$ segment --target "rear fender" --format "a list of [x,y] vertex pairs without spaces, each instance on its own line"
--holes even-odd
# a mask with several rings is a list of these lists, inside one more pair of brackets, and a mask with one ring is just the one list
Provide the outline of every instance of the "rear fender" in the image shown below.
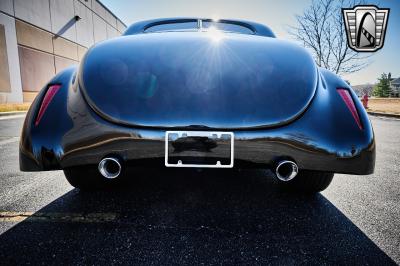
[[[325,69],[321,68],[320,67],[321,87],[328,93],[329,97],[330,107],[334,108],[332,113],[334,116],[331,121],[336,121],[336,123],[340,123],[340,126],[345,129],[355,127],[355,122],[352,118],[351,114],[341,98],[336,90],[339,88],[347,89],[350,93],[353,101],[357,110],[363,129],[362,131],[365,135],[373,137],[373,132],[371,124],[367,113],[361,102],[356,94],[349,84],[348,85],[345,81],[335,74]],[[350,121],[351,125],[342,123]]]
[[[320,84],[313,102],[300,121],[308,125],[308,132],[313,132],[314,138],[319,140],[319,145],[323,144],[325,150],[335,155],[337,163],[342,164],[346,162],[352,162],[352,170],[347,172],[361,174],[368,174],[373,173],[375,162],[375,141],[373,129],[367,113],[357,96],[349,84],[335,74],[325,69],[320,68]],[[337,91],[338,88],[348,89],[358,113],[362,128],[360,129],[347,106]]]
[[[67,101],[70,89],[73,89],[77,71],[77,66],[73,66],[59,73],[42,88],[33,102],[26,116],[20,140],[20,171],[38,171],[59,169],[59,159],[63,152],[61,147],[63,131],[64,132],[73,126],[72,121],[67,111]],[[61,88],[57,92],[48,106],[38,125],[34,124],[44,97],[48,88],[51,84],[60,84]]]

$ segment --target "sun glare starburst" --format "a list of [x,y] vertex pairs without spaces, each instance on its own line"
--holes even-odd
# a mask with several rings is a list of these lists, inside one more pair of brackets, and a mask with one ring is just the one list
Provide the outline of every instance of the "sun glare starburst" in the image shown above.
[[212,41],[216,42],[220,42],[223,38],[223,32],[222,32],[215,27],[214,26],[210,27],[207,31],[207,33]]

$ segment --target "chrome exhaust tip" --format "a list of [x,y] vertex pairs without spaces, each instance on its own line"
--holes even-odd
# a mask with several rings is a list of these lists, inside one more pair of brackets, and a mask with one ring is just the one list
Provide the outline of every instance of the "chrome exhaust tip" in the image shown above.
[[120,175],[122,168],[120,161],[118,159],[111,157],[106,157],[99,162],[98,169],[99,171],[102,176],[108,179],[112,179],[116,178]]
[[279,162],[275,170],[276,177],[280,180],[283,181],[289,181],[296,177],[296,176],[298,173],[298,167],[296,163],[292,161],[286,160]]

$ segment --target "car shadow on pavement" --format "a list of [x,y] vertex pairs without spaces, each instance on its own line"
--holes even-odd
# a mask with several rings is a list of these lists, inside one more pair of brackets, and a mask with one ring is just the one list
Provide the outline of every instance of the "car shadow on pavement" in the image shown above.
[[[337,264],[369,264],[390,265],[395,263],[355,225],[321,194],[314,196],[295,195],[280,190],[273,178],[266,178],[261,171],[250,170],[241,172],[212,170],[198,171],[182,169],[163,171],[134,172],[127,174],[130,180],[124,182],[123,186],[106,191],[85,193],[74,189],[41,209],[38,213],[50,214],[66,214],[64,218],[28,218],[11,228],[0,236],[0,260],[4,265],[11,264],[41,263],[46,264],[182,264]],[[87,217],[97,217],[96,214],[108,214],[109,220],[101,221]],[[82,220],[68,220],[68,215],[82,214]]]

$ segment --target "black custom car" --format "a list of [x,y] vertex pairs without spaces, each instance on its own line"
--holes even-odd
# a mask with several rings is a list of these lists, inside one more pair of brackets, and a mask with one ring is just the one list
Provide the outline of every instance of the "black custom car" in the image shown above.
[[321,191],[329,185],[335,173],[366,175],[374,171],[375,153],[374,133],[366,113],[350,86],[338,76],[317,66],[308,52],[295,44],[278,39],[268,27],[256,23],[241,21],[179,18],[146,21],[134,24],[120,37],[101,42],[90,48],[79,66],[70,68],[56,75],[40,92],[27,114],[20,143],[20,167],[22,171],[63,170],[68,180],[73,186],[83,189],[110,185],[120,179],[127,167],[144,166],[153,167],[256,168],[271,169],[283,186],[307,192]]

